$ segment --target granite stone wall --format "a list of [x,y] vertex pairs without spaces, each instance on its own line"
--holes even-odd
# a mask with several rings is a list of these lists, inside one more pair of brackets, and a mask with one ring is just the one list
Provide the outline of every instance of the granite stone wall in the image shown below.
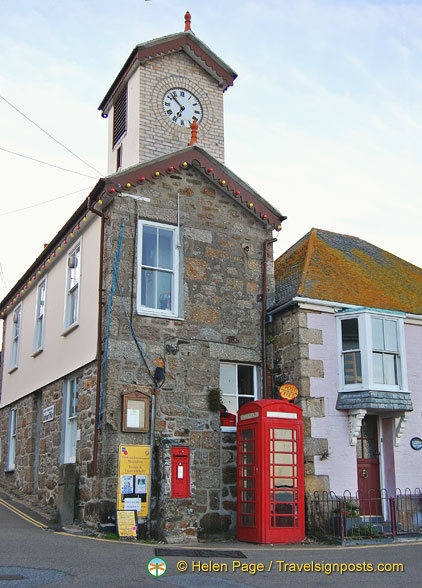
[[310,359],[309,345],[322,345],[322,330],[308,327],[308,317],[310,311],[293,306],[275,315],[273,328],[274,338],[273,346],[274,366],[274,382],[277,387],[287,382],[292,383],[298,387],[299,393],[295,403],[303,409],[304,451],[305,492],[310,493],[317,491],[330,490],[328,476],[315,474],[315,460],[317,456],[324,458],[328,451],[328,442],[326,438],[312,437],[311,418],[317,419],[325,417],[324,397],[312,398],[311,378],[324,378],[324,366],[321,360]]
[[[150,507],[154,534],[168,541],[196,540],[198,534],[230,534],[235,532],[236,488],[235,434],[221,433],[219,412],[209,406],[210,395],[219,385],[220,362],[225,361],[261,365],[261,336],[263,241],[271,237],[271,230],[194,168],[184,170],[130,189],[130,196],[149,198],[149,202],[118,195],[106,210],[105,282],[104,326],[111,292],[113,266],[119,234],[123,224],[123,238],[118,273],[119,285],[112,304],[103,416],[100,431],[98,466],[98,483],[102,489],[85,504],[85,517],[99,517],[116,498],[117,487],[118,447],[119,443],[148,444],[152,441],[154,470]],[[181,306],[178,318],[145,316],[136,312],[137,267],[136,260],[136,220],[140,218],[173,225],[177,224],[177,193],[179,193]],[[122,433],[121,420],[122,394],[139,389],[155,398],[154,433]],[[191,497],[184,499],[171,499],[170,454],[173,445],[190,447]],[[152,377],[157,366],[165,368],[165,380],[156,387]],[[141,353],[130,331],[128,315],[142,349]],[[272,250],[269,246],[269,285],[272,281]]]

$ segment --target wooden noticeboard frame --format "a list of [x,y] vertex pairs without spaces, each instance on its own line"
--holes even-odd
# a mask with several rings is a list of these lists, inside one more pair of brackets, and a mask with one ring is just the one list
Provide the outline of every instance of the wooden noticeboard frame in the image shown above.
[[148,395],[141,392],[131,392],[123,395],[122,426],[122,432],[149,432],[150,428],[150,409],[151,397]]

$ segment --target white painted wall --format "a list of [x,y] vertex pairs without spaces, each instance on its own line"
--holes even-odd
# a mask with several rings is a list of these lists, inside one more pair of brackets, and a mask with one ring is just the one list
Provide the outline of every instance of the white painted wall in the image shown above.
[[128,81],[127,96],[128,103],[127,106],[127,131],[113,149],[113,129],[114,105],[110,110],[108,118],[108,174],[112,174],[116,172],[116,151],[121,145],[122,149],[122,163],[121,170],[139,163],[139,103],[140,99],[139,92],[139,66]]
[[402,436],[399,442],[399,446],[395,448],[396,486],[403,491],[407,488],[413,490],[417,487],[422,488],[422,450],[413,450],[410,445],[410,441],[412,437],[418,437],[422,438],[422,326],[409,324],[405,324],[405,336],[407,357],[408,383],[411,394],[413,406],[413,412],[410,413]]
[[[325,409],[325,418],[311,418],[312,438],[328,438],[329,456],[325,461],[315,456],[315,475],[329,475],[331,490],[340,495],[347,489],[356,494],[358,486],[356,459],[356,447],[350,445],[350,435],[348,425],[348,418],[345,412],[336,410],[339,376],[338,353],[335,314],[321,313],[308,313],[308,327],[314,329],[322,329],[323,345],[309,344],[309,357],[313,360],[322,360],[324,367],[324,378],[311,378],[311,397],[324,397]],[[410,447],[410,438],[417,436],[422,437],[422,325],[405,324],[405,337],[408,383],[414,410],[410,415],[398,447],[393,447],[396,484],[402,491],[406,488],[422,487],[422,450],[416,451]]]
[[[6,321],[3,364],[3,376],[0,408],[18,399],[75,370],[96,358],[98,309],[98,295],[100,232],[100,219],[95,215],[89,215],[89,222],[81,224],[81,230],[76,233],[74,239],[68,238],[68,245],[62,248],[55,261],[48,266],[45,314],[45,327],[43,351],[33,357],[33,347],[38,280],[31,285],[29,291],[22,299],[22,316],[18,368],[9,373],[11,341],[13,320],[13,313],[9,314]],[[79,239],[81,243],[81,262],[79,326],[64,336],[64,316],[67,267],[67,254]]]
[[328,438],[329,457],[325,460],[320,460],[319,456],[315,456],[315,475],[329,475],[331,490],[341,495],[347,488],[354,494],[357,490],[357,480],[356,447],[350,445],[350,438],[347,415],[342,411],[336,410],[338,391],[339,371],[337,345],[336,318],[334,314],[321,312],[323,313],[308,313],[308,328],[322,330],[323,345],[309,344],[309,357],[313,360],[322,360],[324,367],[324,378],[311,377],[311,397],[324,397],[325,413],[325,418],[311,418],[311,425],[312,438]]

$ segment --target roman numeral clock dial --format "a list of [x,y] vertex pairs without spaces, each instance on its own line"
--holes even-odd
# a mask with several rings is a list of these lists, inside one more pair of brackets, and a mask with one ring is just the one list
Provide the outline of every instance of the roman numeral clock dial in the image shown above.
[[200,102],[193,93],[183,88],[170,88],[165,94],[163,98],[163,106],[164,112],[172,122],[183,127],[189,128],[194,119],[199,123],[201,121],[203,114],[202,106]]

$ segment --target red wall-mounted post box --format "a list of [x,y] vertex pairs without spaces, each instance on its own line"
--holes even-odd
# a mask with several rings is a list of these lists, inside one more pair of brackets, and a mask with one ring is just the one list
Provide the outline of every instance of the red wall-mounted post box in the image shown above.
[[172,498],[186,498],[190,497],[190,470],[189,472],[190,451],[188,447],[176,447],[171,448],[171,494]]

